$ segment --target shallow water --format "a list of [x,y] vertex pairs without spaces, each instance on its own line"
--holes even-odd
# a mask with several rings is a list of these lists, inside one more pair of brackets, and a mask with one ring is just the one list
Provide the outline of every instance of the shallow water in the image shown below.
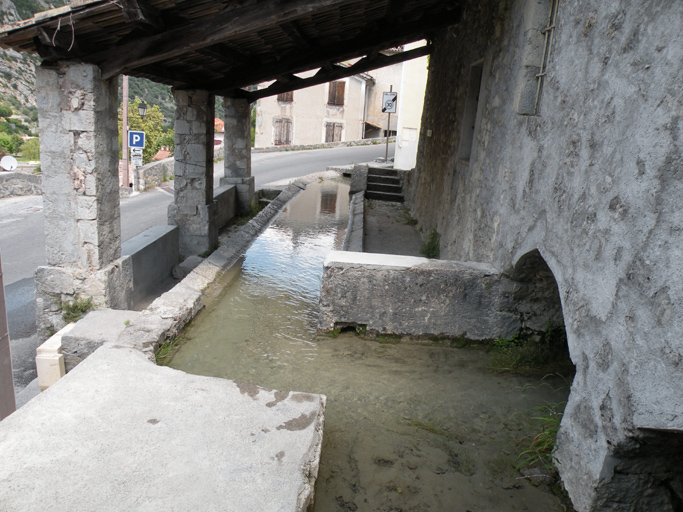
[[340,248],[348,218],[348,185],[338,180],[312,184],[284,210],[247,252],[236,277],[221,296],[212,301],[184,333],[184,343],[169,366],[192,373],[234,379],[276,389],[321,393],[328,396],[321,464],[316,487],[315,512],[342,511],[550,511],[562,509],[556,497],[512,474],[518,440],[526,434],[527,414],[538,404],[563,401],[568,393],[524,378],[492,373],[488,368],[488,353],[476,348],[459,349],[433,345],[387,344],[362,339],[348,332],[333,339],[315,334],[322,263],[328,250]]

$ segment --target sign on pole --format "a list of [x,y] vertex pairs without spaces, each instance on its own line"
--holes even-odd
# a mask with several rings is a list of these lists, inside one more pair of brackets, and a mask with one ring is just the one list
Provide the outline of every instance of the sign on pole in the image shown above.
[[143,165],[143,148],[131,147],[130,152],[131,157],[130,160],[132,165],[137,167]]
[[396,113],[397,96],[397,92],[383,92],[382,113]]
[[145,148],[145,132],[139,131],[129,131],[129,144],[128,144],[130,148]]

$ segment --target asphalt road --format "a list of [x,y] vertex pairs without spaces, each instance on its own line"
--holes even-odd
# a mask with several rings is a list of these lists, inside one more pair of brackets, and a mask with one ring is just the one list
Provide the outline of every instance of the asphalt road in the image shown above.
[[[33,275],[38,266],[45,265],[44,232],[44,222],[41,196],[0,199],[0,250],[7,307],[13,363],[15,367],[15,384],[19,389],[33,378],[33,361],[35,346],[38,341],[34,335],[36,331]],[[378,157],[384,157],[385,145],[365,146],[286,152],[252,154],[252,172],[258,189],[269,183],[290,179],[322,171],[328,166],[372,161]],[[173,198],[172,183],[157,189],[132,196],[121,201],[122,240],[127,240],[154,225],[167,224],[167,208]],[[215,164],[214,173],[216,186],[223,173],[223,161]],[[389,147],[390,158],[393,156],[394,144]]]

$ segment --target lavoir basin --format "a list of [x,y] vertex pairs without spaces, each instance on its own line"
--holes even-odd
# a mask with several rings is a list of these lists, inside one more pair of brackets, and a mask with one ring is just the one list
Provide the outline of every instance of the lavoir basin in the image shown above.
[[[528,478],[514,472],[535,407],[566,400],[568,389],[517,376],[492,372],[489,366],[490,355],[480,347],[453,348],[442,343],[418,344],[387,338],[369,340],[348,331],[334,337],[317,334],[318,301],[323,261],[328,251],[341,248],[348,219],[348,183],[341,179],[315,182],[294,199],[254,243],[230,274],[228,283],[181,335],[182,344],[168,366],[191,373],[231,379],[274,389],[326,394],[327,402],[321,463],[316,486],[314,511],[424,511],[437,512],[564,511],[559,499],[543,484],[543,476]],[[376,301],[382,301],[382,290],[376,290]]]

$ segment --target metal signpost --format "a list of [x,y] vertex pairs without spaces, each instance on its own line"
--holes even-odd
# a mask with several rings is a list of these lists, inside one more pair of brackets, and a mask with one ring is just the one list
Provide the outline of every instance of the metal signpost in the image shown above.
[[136,167],[142,166],[143,162],[142,158],[143,150],[145,147],[145,132],[141,131],[129,131],[128,144],[130,148],[131,156],[131,164]]
[[396,113],[397,97],[397,93],[393,92],[393,84],[390,87],[390,92],[384,92],[383,95],[382,108],[382,112],[388,114],[387,129],[386,149],[385,154],[385,163],[388,162],[388,150],[390,131],[390,119],[392,113]]

